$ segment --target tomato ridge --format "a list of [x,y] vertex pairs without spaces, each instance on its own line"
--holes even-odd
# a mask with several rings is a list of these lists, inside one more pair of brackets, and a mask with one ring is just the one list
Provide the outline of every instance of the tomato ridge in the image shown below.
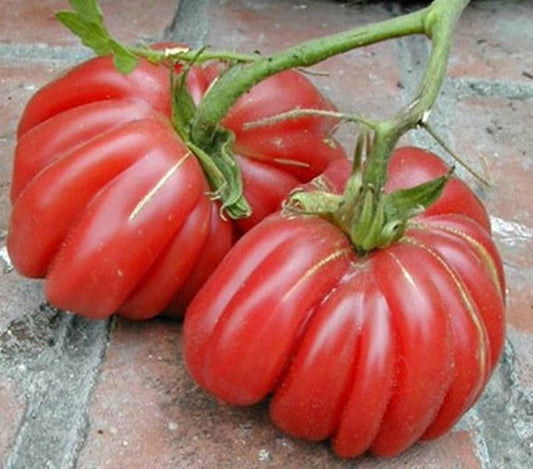
[[[467,290],[458,273],[449,265],[444,257],[437,251],[415,237],[407,236],[401,240],[423,249],[436,259],[443,268],[446,275],[452,279],[452,283],[456,289],[469,319],[473,325],[478,337],[477,355],[476,360],[478,371],[478,376],[475,384],[473,384],[466,396],[463,396],[463,406],[456,410],[448,420],[444,429],[439,419],[445,408],[449,395],[457,381],[457,373],[459,369],[464,370],[465,364],[461,362],[461,367],[455,366],[454,371],[455,378],[448,388],[446,396],[433,421],[425,431],[421,439],[430,439],[435,438],[449,430],[478,397],[481,391],[485,386],[490,374],[490,345],[485,326],[479,312],[477,305]],[[450,320],[453,325],[454,322],[454,316],[450,313]],[[454,348],[459,347],[455,339],[454,342]],[[437,421],[441,425],[438,429]]]

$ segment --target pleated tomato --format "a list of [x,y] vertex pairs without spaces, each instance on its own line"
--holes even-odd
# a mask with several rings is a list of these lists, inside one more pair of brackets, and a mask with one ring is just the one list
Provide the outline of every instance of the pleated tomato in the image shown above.
[[[25,277],[45,277],[46,295],[52,304],[92,318],[104,318],[117,311],[124,316],[137,319],[152,317],[163,310],[178,311],[186,304],[233,243],[237,232],[248,228],[279,207],[280,202],[294,186],[315,176],[333,160],[344,156],[343,149],[325,142],[335,124],[331,118],[307,116],[247,129],[246,123],[298,108],[333,109],[331,105],[303,75],[294,71],[283,72],[256,85],[231,108],[221,126],[235,134],[234,151],[244,179],[244,194],[252,208],[252,216],[244,221],[226,222],[219,216],[220,206],[209,197],[210,190],[198,161],[172,127],[170,74],[169,67],[142,60],[132,73],[124,75],[116,70],[110,57],[98,57],[81,64],[37,92],[27,105],[19,125],[11,194],[13,208],[8,237],[8,250],[14,265]],[[188,71],[186,83],[191,97],[197,104],[213,78],[213,68],[192,66]]]
[[[362,254],[357,252],[348,237],[338,227],[318,216],[273,214],[257,225],[234,246],[192,302],[185,317],[184,338],[187,368],[199,385],[229,404],[251,405],[271,395],[270,412],[273,422],[292,435],[318,441],[331,438],[335,451],[342,457],[355,457],[367,451],[389,456],[399,453],[420,439],[432,439],[448,431],[479,397],[497,363],[503,346],[505,286],[502,264],[491,236],[488,215],[475,194],[460,180],[452,176],[439,199],[426,210],[410,220],[402,236],[391,245]],[[395,151],[388,168],[389,178],[385,189],[389,192],[423,183],[447,173],[447,167],[437,156],[417,148],[405,148]],[[322,178],[322,184],[340,191],[349,175],[348,162],[334,163]]]

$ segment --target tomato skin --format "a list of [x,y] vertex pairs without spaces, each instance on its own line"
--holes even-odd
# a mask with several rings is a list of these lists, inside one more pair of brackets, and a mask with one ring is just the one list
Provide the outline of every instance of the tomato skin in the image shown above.
[[[347,240],[326,222],[319,220],[287,220],[275,217],[266,219],[253,230],[259,237],[243,237],[240,245],[247,254],[245,263],[238,259],[244,252],[231,250],[223,264],[206,283],[201,295],[193,299],[192,319],[187,330],[186,349],[191,361],[200,360],[190,368],[199,384],[214,391],[222,400],[243,405],[253,403],[265,397],[274,385],[285,364],[285,358],[312,309],[325,293],[331,289],[348,266],[351,249]],[[288,269],[279,269],[293,252],[300,253]],[[304,244],[298,240],[307,232],[310,221],[315,230]],[[211,307],[214,300],[218,307]],[[231,280],[222,282],[223,277]],[[205,304],[206,315],[202,313]],[[327,272],[322,266],[328,266]]]
[[[244,196],[250,198],[253,216],[245,221],[231,222],[220,219],[220,205],[208,199],[209,187],[198,163],[172,128],[169,71],[166,65],[154,65],[142,59],[132,73],[124,76],[116,70],[110,57],[98,57],[79,65],[43,88],[32,97],[19,121],[11,193],[13,207],[7,245],[13,264],[25,276],[46,279],[46,295],[54,305],[93,318],[104,318],[116,312],[133,319],[145,319],[165,311],[173,316],[180,313],[234,242],[238,233],[248,229],[275,210],[293,187],[317,175],[333,160],[345,156],[341,147],[306,154],[295,151],[303,137],[321,148],[335,122],[330,119],[305,117],[249,130],[245,127],[246,119],[259,119],[296,107],[332,108],[311,83],[297,72],[286,73],[250,90],[231,110],[224,125],[236,133],[235,152],[244,172]],[[194,101],[198,103],[219,70],[211,65],[205,68],[192,66],[187,74],[187,86]],[[264,141],[271,141],[271,151],[262,147]],[[293,150],[297,161],[289,160]]]
[[[481,203],[472,208],[458,202],[463,191],[470,200],[478,200],[463,183],[453,183],[434,206],[411,221],[401,239],[387,247],[359,257],[340,230],[317,217],[274,214],[260,222],[236,243],[189,306],[184,323],[184,348],[187,367],[199,385],[229,404],[250,405],[271,395],[270,414],[274,423],[294,436],[315,440],[330,439],[338,456],[353,458],[367,451],[383,456],[394,456],[421,439],[433,439],[448,431],[479,397],[500,357],[505,329],[505,286],[501,261],[486,224],[488,218]],[[420,183],[448,169],[435,155],[406,147],[394,153],[388,190]],[[335,161],[322,176],[330,187],[341,189],[349,165]],[[318,237],[330,246],[317,257],[306,252],[316,245]],[[287,301],[287,292],[301,291],[303,296],[293,303]],[[332,255],[338,248],[343,252],[337,257]]]
[[112,99],[132,99],[144,102],[156,111],[166,115],[170,115],[170,98],[168,82],[168,69],[154,66],[143,59],[133,73],[122,75],[115,70],[111,57],[96,57],[74,68],[56,80],[48,84],[32,97],[22,116],[18,126],[17,133],[19,138],[37,125],[67,110],[79,107],[89,103],[100,102]]

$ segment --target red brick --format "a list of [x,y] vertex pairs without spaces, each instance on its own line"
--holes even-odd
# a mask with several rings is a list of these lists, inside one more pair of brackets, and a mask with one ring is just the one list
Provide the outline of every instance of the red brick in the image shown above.
[[533,35],[530,21],[533,16],[533,3],[525,1],[519,2],[471,2],[461,18],[458,27],[450,67],[450,76],[457,77],[508,80],[531,83],[533,72],[533,58],[531,54],[531,45],[533,41]]
[[[0,4],[0,18],[2,18],[2,27],[0,31],[0,42],[7,44],[27,44],[44,43],[51,46],[79,46],[81,42],[57,21],[54,15],[55,11],[72,9],[66,0],[27,0],[23,1],[13,0],[3,0]],[[156,40],[161,38],[164,30],[171,22],[178,4],[177,0],[160,0],[150,3],[149,8],[143,0],[100,0],[101,6],[107,26],[114,36],[127,43],[133,43],[141,39]]]
[[13,382],[7,379],[0,377],[0,466],[4,467],[7,458],[13,446],[17,433],[18,429],[24,413],[25,403],[16,386]]
[[220,405],[196,387],[186,372],[180,352],[181,325],[159,322],[140,324],[118,321],[90,410],[90,424],[87,439],[79,460],[82,467],[115,467],[119,464],[125,467],[147,467],[151,465],[158,467],[229,467],[235,464],[239,467],[248,467],[275,456],[277,460],[297,462],[302,457],[307,460],[319,456],[323,462],[334,460],[327,448],[295,443],[285,439],[270,425],[265,408],[261,406],[250,409],[241,409]]

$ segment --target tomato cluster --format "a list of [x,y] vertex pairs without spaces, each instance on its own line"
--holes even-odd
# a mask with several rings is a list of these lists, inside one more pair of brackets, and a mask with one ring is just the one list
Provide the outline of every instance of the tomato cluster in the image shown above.
[[[445,433],[478,398],[500,356],[504,337],[505,284],[501,260],[491,238],[489,216],[475,194],[458,179],[452,176],[438,200],[409,222],[401,238],[389,246],[361,254],[342,230],[320,216],[280,212],[281,204],[292,189],[321,174],[321,185],[340,195],[350,174],[350,162],[330,137],[337,121],[324,115],[307,114],[250,125],[298,108],[332,111],[333,107],[300,72],[283,71],[259,83],[237,101],[220,124],[233,133],[235,158],[242,174],[244,195],[252,209],[251,217],[235,221],[222,218],[220,202],[214,201],[199,161],[173,127],[170,68],[143,60],[128,76],[117,72],[110,57],[98,57],[81,64],[39,91],[28,103],[19,125],[11,195],[13,207],[7,247],[15,267],[25,276],[45,278],[46,296],[53,305],[93,318],[105,318],[116,312],[132,319],[145,319],[163,312],[176,315],[189,305],[183,326],[186,366],[199,385],[229,404],[250,405],[270,396],[272,421],[291,434],[313,440],[331,439],[335,450],[342,457],[354,457],[368,450],[381,455],[395,455],[420,439],[430,439]],[[449,170],[437,156],[416,148],[397,149],[390,160],[385,193],[435,180]],[[187,91],[197,104],[220,72],[220,66],[190,66],[186,76]]]

